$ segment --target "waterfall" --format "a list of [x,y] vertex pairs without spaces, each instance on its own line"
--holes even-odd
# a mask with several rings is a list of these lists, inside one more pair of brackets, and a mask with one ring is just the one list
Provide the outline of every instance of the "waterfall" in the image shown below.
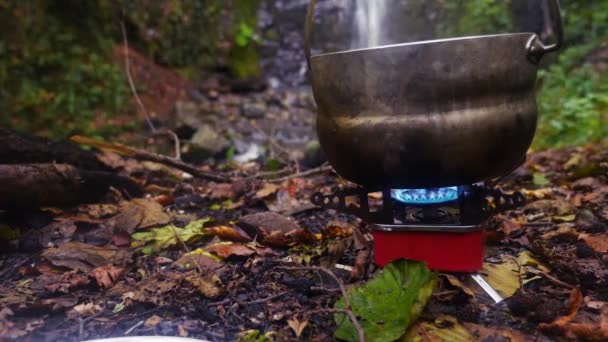
[[352,41],[351,48],[355,49],[357,48],[376,47],[374,46],[384,45],[385,33],[383,29],[385,20],[387,13],[387,5],[386,0],[356,0],[356,7],[354,29],[356,35]]

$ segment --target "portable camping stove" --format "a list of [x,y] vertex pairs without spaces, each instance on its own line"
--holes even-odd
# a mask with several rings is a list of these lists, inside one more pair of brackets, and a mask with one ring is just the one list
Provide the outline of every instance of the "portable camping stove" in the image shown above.
[[431,189],[384,189],[381,195],[369,196],[374,192],[364,188],[357,188],[339,191],[329,195],[318,193],[313,194],[311,201],[318,206],[352,214],[371,224],[374,238],[376,263],[383,266],[395,259],[404,258],[425,261],[430,268],[446,271],[466,272],[479,270],[482,266],[483,254],[483,236],[482,225],[491,213],[523,204],[526,198],[520,193],[507,194],[491,187],[480,185],[472,185]]

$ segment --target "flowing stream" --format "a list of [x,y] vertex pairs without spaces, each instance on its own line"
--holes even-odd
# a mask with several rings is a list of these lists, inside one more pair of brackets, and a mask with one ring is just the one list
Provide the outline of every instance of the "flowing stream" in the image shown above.
[[354,49],[379,46],[384,44],[385,35],[383,22],[385,21],[387,14],[387,1],[383,0],[356,0],[356,8],[354,26],[356,34],[350,47]]

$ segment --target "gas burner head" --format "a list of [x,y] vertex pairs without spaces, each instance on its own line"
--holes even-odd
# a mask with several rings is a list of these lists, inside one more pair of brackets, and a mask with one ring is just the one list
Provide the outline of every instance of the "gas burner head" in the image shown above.
[[[314,204],[327,209],[332,209],[352,214],[371,224],[373,231],[376,263],[382,266],[395,259],[404,258],[425,261],[430,268],[446,271],[473,271],[481,268],[483,255],[483,237],[481,226],[484,220],[495,211],[523,204],[524,198],[521,193],[505,194],[495,189],[481,185],[471,185],[426,189],[383,189],[381,197],[376,193],[372,196],[376,189],[357,188],[344,190],[328,195],[316,193],[310,198]],[[492,197],[492,205],[489,205],[488,197]]]
[[391,197],[395,200],[404,204],[422,205],[433,204],[437,204],[455,201],[458,199],[459,189],[455,186],[451,187],[424,189],[391,189]]
[[[479,229],[479,225],[495,210],[521,204],[524,200],[523,195],[518,193],[511,195],[504,194],[498,190],[477,184],[441,188],[419,189],[382,189],[381,204],[376,201],[370,201],[368,194],[373,193],[372,189],[358,188],[344,190],[328,195],[315,193],[310,200],[317,206],[353,214],[367,222],[373,224],[379,229],[392,230],[441,230],[458,231]],[[486,197],[492,197],[495,208],[489,205]]]

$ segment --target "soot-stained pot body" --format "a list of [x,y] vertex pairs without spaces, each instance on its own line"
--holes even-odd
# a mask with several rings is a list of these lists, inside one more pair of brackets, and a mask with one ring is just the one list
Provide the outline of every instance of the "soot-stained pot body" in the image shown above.
[[[537,118],[535,95],[538,62],[542,54],[559,48],[562,40],[561,18],[559,19],[557,43],[550,46],[543,45],[534,33],[520,33],[458,38],[410,43],[316,55],[309,59],[313,91],[317,106],[317,130],[321,144],[331,164],[342,177],[363,186],[382,188],[423,188],[471,184],[500,177],[509,173],[523,161],[535,133]],[[559,13],[559,3],[552,0],[553,13]]]

